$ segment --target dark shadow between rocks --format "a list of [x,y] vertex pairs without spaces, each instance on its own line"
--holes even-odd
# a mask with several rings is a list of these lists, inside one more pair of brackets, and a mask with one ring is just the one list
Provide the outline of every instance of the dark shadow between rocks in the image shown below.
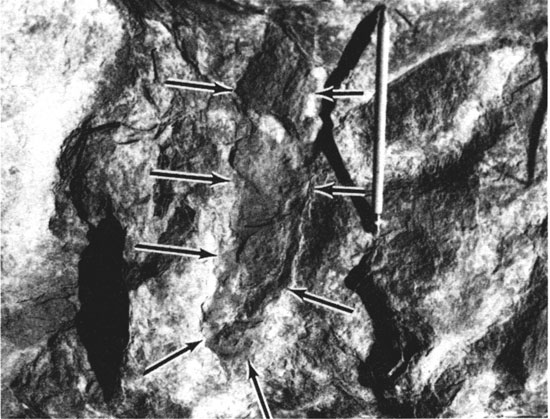
[[[327,79],[324,86],[338,88],[357,64],[362,54],[370,42],[377,23],[379,13],[385,6],[377,6],[371,13],[361,20],[344,50],[337,66]],[[331,115],[337,103],[323,100],[319,116],[323,124],[315,140],[313,157],[316,157],[319,151],[325,155],[338,180],[342,185],[353,186],[353,182],[335,142],[333,131],[334,125]],[[364,197],[352,197],[351,199],[359,215],[364,230],[368,232],[374,232],[374,210]]]
[[90,227],[88,247],[83,251],[79,264],[78,294],[81,306],[76,318],[76,324],[79,337],[87,351],[89,362],[103,391],[105,401],[110,402],[120,385],[120,371],[129,337],[129,297],[123,277],[124,265],[123,252],[126,233],[112,212],[108,212],[106,217],[100,221],[97,227]]

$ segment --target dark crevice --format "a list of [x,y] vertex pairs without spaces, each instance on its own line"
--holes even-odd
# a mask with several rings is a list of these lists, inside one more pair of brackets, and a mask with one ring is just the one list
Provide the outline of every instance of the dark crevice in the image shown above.
[[109,402],[115,395],[120,386],[120,371],[129,337],[129,296],[124,280],[124,262],[123,255],[126,233],[117,219],[109,209],[105,218],[100,221],[97,227],[91,226],[88,234],[89,244],[82,254],[79,264],[78,295],[81,306],[76,318],[77,332],[87,352],[89,362],[102,389],[105,401]]
[[409,20],[405,14],[398,9],[396,8],[391,9],[408,24],[411,28],[415,28],[415,25]]
[[536,324],[542,311],[547,307],[547,264],[540,256],[536,261],[531,274],[530,283],[528,287],[529,292],[518,309],[518,314],[505,326],[510,330],[505,334],[507,342],[497,358],[494,367],[496,370],[507,374],[509,378],[509,382],[513,383],[512,388],[519,385],[523,388],[527,380],[529,374],[528,365],[529,360],[526,359],[525,348],[525,343],[529,336],[533,334],[536,329]]
[[532,184],[535,178],[536,162],[536,157],[543,125],[547,110],[548,83],[547,72],[547,61],[546,57],[547,51],[547,40],[535,43],[534,49],[539,61],[540,70],[542,82],[542,91],[539,104],[536,110],[529,132],[529,141],[527,163],[528,185]]
[[411,401],[404,403],[397,398],[395,386],[396,380],[405,372],[414,355],[426,350],[430,347],[433,332],[429,324],[424,324],[419,317],[415,330],[410,330],[403,326],[398,313],[391,308],[390,298],[384,290],[377,286],[371,266],[375,250],[371,249],[356,267],[351,270],[345,280],[345,284],[347,288],[357,293],[366,308],[373,325],[374,333],[374,342],[366,360],[361,362],[359,366],[359,381],[361,385],[371,388],[377,400],[380,411],[392,417],[413,417],[417,406]]
[[[370,43],[372,34],[374,33],[378,19],[379,12],[386,7],[381,5],[374,8],[374,10],[363,19],[361,21],[356,28],[344,50],[335,70],[330,75],[325,83],[325,87],[334,86],[334,88],[339,88],[342,82],[348,77],[350,72],[356,67],[361,56],[366,48]],[[330,114],[335,107],[335,103],[324,101],[321,112],[322,113]]]
[[158,49],[154,48],[151,51],[151,57],[153,69],[154,79],[155,82],[161,82],[158,66],[158,55],[157,50]]
[[[164,180],[159,180],[154,183],[153,195],[154,209],[154,216],[163,218],[166,214],[170,205],[174,199],[175,195],[173,184],[173,182]],[[160,146],[161,151],[157,160],[157,168],[166,169],[174,170],[170,157],[166,153],[162,146]]]
[[155,205],[154,208],[154,216],[156,217],[163,218],[166,214],[170,205],[174,198],[175,194],[172,182],[164,180],[160,180],[154,183],[153,201]]
[[235,170],[235,160],[237,152],[238,142],[236,142],[231,148],[229,153],[228,160],[228,164],[229,164],[231,168]]
[[539,76],[534,77],[527,81],[523,83],[513,91],[510,93],[510,97],[513,98],[516,94],[520,92],[524,89],[528,87],[532,84],[541,79],[541,75],[537,75]]
[[[327,79],[325,87],[339,88],[342,83],[357,64],[363,52],[369,44],[377,23],[379,12],[385,6],[378,6],[360,22],[344,50],[336,68]],[[315,158],[320,151],[324,154],[333,170],[340,184],[351,186],[355,185],[344,163],[335,141],[333,132],[334,124],[330,115],[336,106],[336,102],[330,102],[323,100],[319,114],[323,124],[315,140],[313,154]],[[374,215],[372,207],[364,197],[352,197],[351,199],[357,211],[365,231],[374,232]]]

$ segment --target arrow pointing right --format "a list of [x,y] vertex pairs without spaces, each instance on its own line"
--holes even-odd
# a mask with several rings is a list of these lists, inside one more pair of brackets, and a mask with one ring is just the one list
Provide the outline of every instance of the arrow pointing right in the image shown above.
[[150,172],[151,177],[162,179],[181,181],[201,183],[206,183],[211,185],[209,186],[214,186],[218,184],[229,182],[229,179],[222,176],[212,171],[211,174],[203,174],[184,172],[160,169],[152,169]]
[[144,376],[157,369],[169,362],[175,358],[183,354],[188,351],[192,352],[196,347],[196,346],[202,342],[202,340],[194,342],[186,343],[185,347],[175,351],[154,364],[146,368],[144,372]]
[[177,246],[160,244],[140,243],[135,246],[135,250],[140,251],[153,253],[173,255],[180,256],[197,256],[201,259],[218,256],[201,248],[199,249],[191,249]]
[[262,415],[264,419],[271,419],[272,417],[269,407],[266,402],[265,397],[261,388],[258,381],[258,375],[259,375],[252,365],[250,361],[248,361],[248,380],[252,380],[255,392]]
[[179,89],[193,90],[211,92],[214,96],[233,92],[233,89],[222,84],[217,82],[212,83],[208,82],[187,81],[170,78],[164,83],[167,87]]

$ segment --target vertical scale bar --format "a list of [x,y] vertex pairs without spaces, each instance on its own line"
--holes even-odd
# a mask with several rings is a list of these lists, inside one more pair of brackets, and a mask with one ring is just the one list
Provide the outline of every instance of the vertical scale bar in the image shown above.
[[382,6],[379,13],[377,37],[376,72],[375,115],[376,123],[376,136],[374,148],[373,198],[374,206],[376,235],[380,233],[381,216],[383,209],[383,198],[384,176],[385,153],[386,118],[389,46],[389,30],[386,18],[386,7]]

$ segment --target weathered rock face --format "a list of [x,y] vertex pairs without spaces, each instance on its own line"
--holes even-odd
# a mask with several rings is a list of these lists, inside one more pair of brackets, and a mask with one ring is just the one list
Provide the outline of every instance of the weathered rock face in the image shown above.
[[[254,362],[270,407],[275,417],[436,416],[547,415],[547,382],[546,11],[544,3],[410,1],[389,3],[391,35],[385,210],[382,235],[373,238],[371,200],[322,197],[313,193],[313,186],[329,181],[369,186],[372,178],[375,3],[348,1],[321,2],[217,1],[119,1],[83,9],[71,1],[64,6],[6,6],[4,57],[12,71],[3,71],[5,135],[3,169],[2,406],[4,416],[253,417],[260,415],[247,374],[247,360]],[[151,179],[150,168],[206,173],[213,170],[231,178],[231,184],[214,186]],[[208,249],[218,257],[204,260],[140,253],[133,249],[139,241]],[[236,88],[233,94],[220,96],[167,89],[162,82],[169,77],[204,81],[215,80]],[[356,308],[351,316],[296,301],[286,289],[294,285]],[[322,103],[312,94],[326,83],[366,90],[365,99]],[[200,338],[204,344],[145,377],[143,369],[172,351]]]

